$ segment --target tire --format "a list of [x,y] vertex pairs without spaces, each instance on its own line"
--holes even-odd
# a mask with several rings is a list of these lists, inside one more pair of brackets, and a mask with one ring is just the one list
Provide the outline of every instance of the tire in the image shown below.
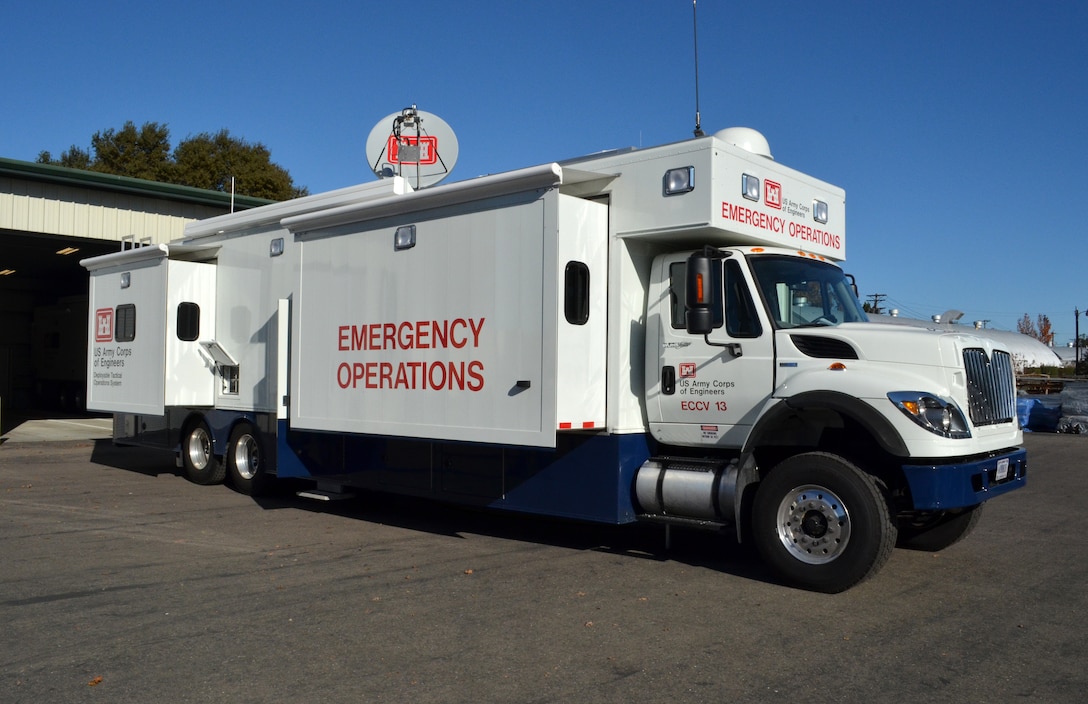
[[206,423],[202,420],[189,425],[183,434],[181,448],[181,453],[183,465],[187,478],[194,483],[201,485],[209,485],[222,483],[225,478],[225,469],[214,453],[212,436]]
[[224,460],[231,484],[238,492],[251,496],[257,496],[265,492],[271,478],[265,473],[266,459],[263,440],[259,433],[248,423],[240,423],[232,431]]
[[899,521],[899,534],[898,547],[922,551],[938,552],[960,541],[973,531],[981,518],[984,503],[968,508],[934,513]]
[[896,533],[883,492],[875,479],[844,459],[828,453],[814,452],[794,456],[782,461],[761,482],[756,493],[752,515],[752,538],[763,560],[789,583],[807,589],[829,593],[841,592],[865,580],[877,572],[890,557],[896,541]]

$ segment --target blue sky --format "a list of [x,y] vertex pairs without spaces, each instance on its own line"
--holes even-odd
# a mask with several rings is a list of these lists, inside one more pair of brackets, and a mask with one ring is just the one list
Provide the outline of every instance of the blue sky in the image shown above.
[[[411,104],[442,117],[457,133],[461,153],[452,181],[614,148],[687,139],[695,125],[691,0],[323,2],[38,2],[6,3],[0,57],[7,78],[0,109],[0,157],[33,161],[42,149],[58,154],[73,144],[87,148],[95,131],[152,121],[168,124],[174,144],[188,136],[228,128],[233,135],[267,145],[276,161],[314,193],[372,180],[363,147],[376,121]],[[778,161],[843,187],[847,193],[847,270],[856,275],[863,298],[879,292],[904,315],[925,318],[952,308],[964,311],[963,323],[984,319],[994,328],[1014,330],[1021,316],[1049,315],[1060,345],[1073,338],[1074,308],[1088,310],[1088,3],[985,1],[842,2],[698,0],[700,105],[704,131],[744,124],[765,134]]]

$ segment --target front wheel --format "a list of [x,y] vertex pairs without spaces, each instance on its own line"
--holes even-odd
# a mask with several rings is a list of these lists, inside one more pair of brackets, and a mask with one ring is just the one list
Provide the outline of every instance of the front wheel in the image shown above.
[[212,436],[206,423],[202,420],[189,425],[183,435],[181,447],[182,462],[188,479],[196,484],[207,485],[222,483],[225,478],[225,470],[222,464],[214,454]]
[[884,496],[875,479],[844,459],[828,453],[814,452],[790,457],[776,466],[758,486],[752,512],[752,538],[763,559],[790,583],[805,588],[828,593],[841,592],[874,575],[888,559],[895,545],[896,533]]
[[241,423],[232,431],[225,459],[232,486],[241,493],[252,496],[258,496],[266,489],[269,478],[265,471],[266,460],[261,437],[249,423]]

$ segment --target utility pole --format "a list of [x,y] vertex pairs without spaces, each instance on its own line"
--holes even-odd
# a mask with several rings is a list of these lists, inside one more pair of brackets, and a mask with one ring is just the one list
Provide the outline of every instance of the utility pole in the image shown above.
[[875,293],[868,296],[871,301],[869,311],[874,314],[882,314],[882,310],[880,307],[880,302],[888,296],[882,293]]
[[1075,354],[1074,377],[1078,374],[1080,361],[1080,346],[1079,323],[1079,319],[1080,313],[1079,308],[1075,308]]

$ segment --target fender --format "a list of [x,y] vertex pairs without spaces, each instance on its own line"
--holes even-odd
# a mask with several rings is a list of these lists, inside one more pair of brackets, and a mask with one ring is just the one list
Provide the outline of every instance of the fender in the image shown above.
[[893,456],[908,457],[909,451],[900,434],[886,418],[865,401],[840,392],[822,390],[805,392],[786,399],[770,408],[757,422],[748,436],[743,450],[745,454],[751,453],[754,449],[772,436],[774,428],[786,418],[795,412],[810,409],[825,409],[834,411],[857,422],[870,434],[874,437],[882,448]]

